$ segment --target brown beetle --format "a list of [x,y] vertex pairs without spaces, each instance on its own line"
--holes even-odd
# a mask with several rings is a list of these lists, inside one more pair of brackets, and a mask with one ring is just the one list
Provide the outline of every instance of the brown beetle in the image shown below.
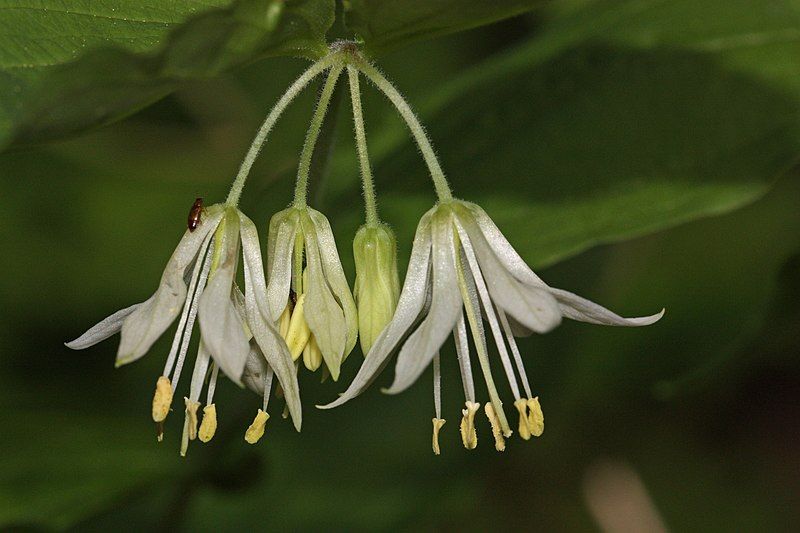
[[190,232],[194,231],[197,227],[199,225],[203,208],[203,200],[201,197],[197,197],[189,212],[188,219],[188,228]]

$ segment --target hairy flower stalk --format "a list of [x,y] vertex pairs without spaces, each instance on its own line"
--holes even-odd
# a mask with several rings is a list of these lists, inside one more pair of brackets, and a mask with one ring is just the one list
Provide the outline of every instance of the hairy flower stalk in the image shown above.
[[525,440],[543,433],[543,416],[538,397],[534,396],[514,336],[533,333],[546,333],[559,325],[563,317],[596,324],[627,326],[644,326],[659,320],[664,312],[642,318],[624,318],[575,294],[548,286],[528,267],[484,211],[477,205],[452,198],[449,186],[421,124],[400,94],[376,69],[354,52],[350,63],[361,71],[389,98],[408,125],[427,164],[440,201],[423,216],[417,228],[406,277],[393,318],[375,340],[354,380],[340,398],[321,408],[336,407],[356,397],[372,383],[394,353],[398,351],[394,382],[385,392],[393,394],[401,392],[413,384],[433,360],[434,366],[434,388],[433,451],[439,455],[438,435],[444,423],[441,413],[441,380],[438,351],[452,332],[455,341],[465,398],[460,429],[464,446],[469,450],[478,446],[474,419],[481,406],[476,400],[469,343],[470,337],[489,398],[483,410],[491,426],[496,450],[505,450],[505,441],[512,433],[490,364],[486,328],[487,323],[519,416],[518,431]]

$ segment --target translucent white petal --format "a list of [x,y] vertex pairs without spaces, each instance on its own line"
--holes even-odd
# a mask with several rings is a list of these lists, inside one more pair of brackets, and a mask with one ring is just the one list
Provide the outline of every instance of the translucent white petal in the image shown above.
[[657,322],[665,313],[664,308],[658,313],[650,316],[630,318],[624,318],[597,304],[570,292],[561,289],[551,288],[550,292],[555,296],[565,317],[575,320],[595,324],[621,326],[645,326]]
[[334,381],[338,378],[348,339],[348,332],[344,313],[326,280],[321,260],[318,240],[315,227],[310,218],[306,217],[301,221],[306,245],[307,278],[308,283],[304,290],[306,297],[304,310],[306,321],[319,347],[326,365]]
[[74,350],[81,350],[94,345],[104,340],[117,333],[121,330],[124,320],[140,306],[144,303],[138,303],[116,312],[92,327],[75,340],[65,343],[65,346]]
[[[532,270],[511,245],[493,221],[479,205],[467,202],[462,202],[471,214],[489,246],[505,269],[523,283],[531,285],[547,285]],[[467,222],[463,216],[462,221]]]
[[291,284],[293,251],[299,223],[297,213],[293,209],[292,213],[280,212],[281,217],[276,221],[274,216],[270,224],[270,231],[273,236],[270,243],[271,255],[268,259],[272,265],[268,286],[266,288],[265,296],[270,312],[268,316],[273,322],[277,321],[288,303]]
[[295,427],[299,432],[302,422],[302,411],[296,370],[287,347],[270,316],[271,312],[267,302],[266,287],[257,230],[252,221],[241,213],[241,235],[244,263],[245,285],[245,306],[250,328],[263,356],[274,371],[281,385]]
[[468,239],[462,239],[462,245],[469,255],[471,249],[477,258],[493,301],[510,315],[526,327],[540,333],[549,331],[561,323],[561,313],[558,304],[546,285],[526,285],[517,280],[500,262],[476,224],[468,219],[457,217],[456,222],[462,234],[467,233]]
[[116,361],[117,366],[134,361],[143,356],[179,313],[186,297],[187,287],[184,279],[187,268],[193,265],[208,233],[215,230],[223,214],[220,206],[212,206],[207,209],[201,224],[192,232],[187,230],[171,257],[164,271],[158,288],[152,297],[131,313],[124,322],[121,331],[121,338]]
[[267,279],[272,279],[272,269],[275,256],[275,248],[278,241],[278,232],[286,219],[293,216],[294,216],[295,220],[297,211],[294,207],[290,207],[274,214],[270,219],[268,230],[267,251],[267,261],[266,265]]
[[240,380],[249,351],[249,345],[244,325],[235,307],[233,300],[233,283],[238,264],[239,250],[239,218],[236,210],[228,209],[221,228],[217,233],[214,242],[212,269],[205,289],[199,298],[198,317],[201,333],[201,338],[213,359],[223,372],[235,383],[240,384]]
[[461,312],[462,300],[458,285],[455,262],[456,249],[452,214],[447,210],[439,209],[433,215],[431,224],[432,232],[432,298],[429,312],[416,331],[410,335],[400,351],[395,369],[394,382],[386,392],[392,394],[401,392],[410,386],[430,363],[434,355],[438,351],[453,329]]
[[419,317],[424,307],[428,291],[431,249],[431,239],[430,220],[433,209],[423,216],[417,228],[406,275],[395,313],[392,319],[376,340],[347,390],[336,400],[319,408],[326,409],[339,406],[362,393],[382,371],[392,354]]
[[242,375],[242,383],[249,389],[260,395],[263,395],[265,382],[264,381],[268,366],[265,358],[261,350],[256,342],[252,341],[250,344],[250,351],[246,362],[244,371]]
[[307,208],[310,217],[315,227],[322,265],[324,273],[331,290],[342,308],[347,328],[347,339],[344,353],[345,357],[351,352],[356,343],[358,332],[358,317],[355,302],[342,266],[332,230],[328,219],[321,213],[311,208]]

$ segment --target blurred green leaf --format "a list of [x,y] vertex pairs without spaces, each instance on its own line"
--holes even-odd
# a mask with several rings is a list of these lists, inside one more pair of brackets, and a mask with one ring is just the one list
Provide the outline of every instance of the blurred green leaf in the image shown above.
[[[639,2],[604,2],[564,18],[553,18],[542,34],[517,49],[490,60],[444,86],[422,108],[422,114],[458,196],[479,200],[528,260],[541,267],[599,243],[620,240],[740,207],[765,193],[777,177],[795,161],[800,149],[800,77],[788,74],[800,71],[800,33],[792,33],[793,2],[780,2],[753,18],[747,3],[657,3],[642,11]],[[389,221],[411,210],[420,214],[432,201],[418,191],[429,189],[416,153],[409,149],[405,133],[375,141],[379,192],[384,192],[384,210]]]
[[28,143],[63,137],[118,119],[163,96],[187,80],[214,76],[228,69],[264,56],[301,55],[312,58],[326,53],[325,34],[334,19],[334,0],[299,0],[292,2],[277,0],[214,0],[199,11],[197,2],[124,1],[104,2],[42,0],[4,7],[0,27],[0,148],[9,142]]
[[526,12],[542,5],[543,0],[494,0],[490,2],[481,0],[344,0],[344,6],[347,26],[364,42],[366,50],[372,54],[379,54],[413,41],[476,27]]

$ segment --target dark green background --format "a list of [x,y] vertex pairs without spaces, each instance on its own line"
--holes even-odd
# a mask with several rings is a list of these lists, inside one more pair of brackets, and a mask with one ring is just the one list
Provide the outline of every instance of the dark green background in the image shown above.
[[[463,398],[452,346],[443,351],[444,425],[441,457],[430,453],[431,372],[404,394],[389,398],[375,388],[341,408],[321,413],[312,406],[332,400],[356,372],[361,356],[357,351],[345,363],[340,384],[319,384],[317,375],[301,374],[304,428],[298,435],[273,403],[266,436],[254,447],[242,440],[260,400],[223,380],[218,389],[219,432],[209,445],[193,444],[186,459],[179,458],[180,411],[168,418],[165,442],[156,444],[148,406],[171,339],[167,334],[142,361],[115,371],[113,339],[81,353],[62,346],[105,315],[148,297],[179,237],[194,196],[221,201],[261,117],[306,63],[292,58],[264,59],[209,80],[184,82],[178,91],[122,122],[74,138],[43,145],[19,144],[0,156],[2,267],[0,293],[0,528],[99,530],[112,528],[405,530],[510,528],[549,531],[596,530],[583,487],[602,464],[626,465],[639,476],[666,524],[676,531],[791,531],[800,519],[800,360],[800,186],[793,163],[800,152],[800,71],[793,3],[735,2],[717,12],[685,2],[636,11],[624,2],[572,2],[501,22],[387,51],[377,62],[421,113],[458,195],[482,204],[548,283],[579,293],[630,317],[668,309],[664,320],[646,329],[620,329],[572,323],[519,343],[546,416],[545,434],[528,442],[513,437],[502,455],[494,451],[487,422],[480,418],[478,449],[465,451],[456,432]],[[403,270],[417,219],[434,201],[420,160],[386,103],[365,83],[365,109],[382,214],[397,232]],[[314,99],[314,88],[292,105],[265,149],[244,192],[242,207],[265,236],[268,216],[289,203],[294,169]],[[362,217],[348,105],[341,105],[334,129],[335,151],[324,177],[317,176],[312,205],[329,215],[351,280],[351,241]]]

